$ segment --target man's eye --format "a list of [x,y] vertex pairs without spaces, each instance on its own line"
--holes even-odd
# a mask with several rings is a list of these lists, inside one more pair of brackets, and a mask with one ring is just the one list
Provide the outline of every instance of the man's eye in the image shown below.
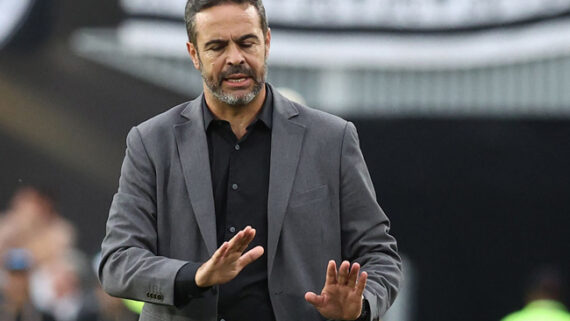
[[245,48],[249,48],[253,46],[255,44],[251,43],[243,43],[242,42],[241,47]]

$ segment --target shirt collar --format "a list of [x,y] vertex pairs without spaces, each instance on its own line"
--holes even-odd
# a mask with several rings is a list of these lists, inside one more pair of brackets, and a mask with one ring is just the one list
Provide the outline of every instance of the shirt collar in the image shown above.
[[[266,89],[266,95],[265,100],[260,111],[256,117],[251,124],[254,124],[258,120],[262,121],[268,128],[272,128],[273,103],[273,94],[270,86],[265,85]],[[201,102],[204,122],[204,128],[207,130],[212,122],[217,119],[211,111],[207,105],[204,94]]]

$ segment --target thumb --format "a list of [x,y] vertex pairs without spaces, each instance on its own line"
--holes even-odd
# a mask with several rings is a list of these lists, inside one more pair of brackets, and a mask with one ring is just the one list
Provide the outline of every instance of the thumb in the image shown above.
[[241,256],[238,260],[239,260],[239,264],[242,268],[246,266],[261,257],[264,253],[264,249],[260,246],[256,246],[256,247],[250,250]]
[[318,295],[312,292],[306,292],[305,296],[305,300],[311,304],[316,307],[319,307],[323,305],[325,301],[325,296],[323,295]]

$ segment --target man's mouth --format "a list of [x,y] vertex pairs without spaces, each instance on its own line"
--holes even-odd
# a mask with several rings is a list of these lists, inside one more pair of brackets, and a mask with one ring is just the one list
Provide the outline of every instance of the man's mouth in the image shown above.
[[245,81],[248,78],[242,77],[244,78],[227,78],[226,80],[233,83],[237,83]]
[[230,84],[240,86],[238,85],[243,85],[247,84],[250,79],[252,78],[247,75],[243,74],[235,74],[224,78],[224,82],[225,81]]

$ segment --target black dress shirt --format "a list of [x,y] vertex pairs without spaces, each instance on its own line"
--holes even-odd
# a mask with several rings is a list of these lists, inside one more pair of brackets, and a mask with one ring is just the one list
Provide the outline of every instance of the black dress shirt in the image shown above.
[[[202,104],[208,147],[215,209],[218,247],[225,241],[229,241],[234,235],[248,225],[256,229],[256,236],[246,251],[259,245],[267,250],[267,205],[269,181],[273,95],[270,88],[266,86],[266,99],[258,115],[247,128],[246,134],[238,140],[227,121],[216,119],[207,106],[204,98]],[[229,282],[219,286],[218,320],[235,321],[248,321],[253,319],[261,321],[274,321],[275,319],[269,296],[267,277],[267,255],[265,254],[244,268],[236,278]],[[176,278],[175,295],[177,304],[184,304],[192,297],[205,290],[197,287],[195,281],[196,266],[187,264],[179,272]]]

